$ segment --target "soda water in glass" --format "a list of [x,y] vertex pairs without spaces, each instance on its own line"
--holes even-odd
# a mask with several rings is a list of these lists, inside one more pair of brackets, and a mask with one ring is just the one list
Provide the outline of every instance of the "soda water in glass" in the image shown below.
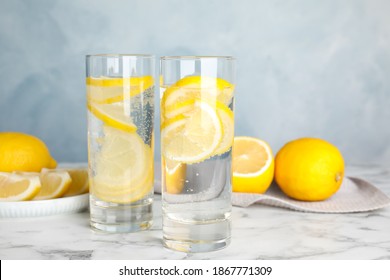
[[235,60],[231,57],[161,57],[160,93],[161,125],[162,181],[163,241],[165,247],[184,252],[205,252],[224,248],[230,243],[231,231],[231,177],[232,147],[234,135],[234,64]]
[[92,228],[106,232],[130,232],[148,229],[152,223],[153,183],[154,176],[153,163],[153,126],[154,104],[154,57],[149,55],[102,54],[104,55],[90,55],[86,57],[87,75],[86,81],[87,93],[88,129],[88,155],[90,190],[90,223]]

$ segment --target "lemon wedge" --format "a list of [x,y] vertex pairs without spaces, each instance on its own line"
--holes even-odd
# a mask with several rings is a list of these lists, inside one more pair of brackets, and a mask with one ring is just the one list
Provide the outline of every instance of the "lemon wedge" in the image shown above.
[[63,196],[67,192],[70,187],[72,181],[70,176],[68,172],[54,169],[43,169],[39,175],[42,187],[40,191],[33,199],[36,200],[42,200],[58,198]]
[[194,101],[192,112],[186,116],[182,114],[165,121],[162,125],[161,129],[163,153],[163,156],[167,159],[183,163],[195,163],[200,162],[211,157],[222,141],[224,133],[221,121],[214,107],[207,102],[199,99]]
[[64,195],[65,197],[78,195],[81,194],[87,193],[89,189],[88,171],[87,168],[65,168],[67,169],[62,169],[69,173],[72,182],[68,190]]
[[36,196],[40,192],[41,188],[41,183],[38,175],[30,176],[25,176],[21,174],[8,173],[4,172],[0,172],[0,201],[22,201],[29,200]]
[[87,95],[89,102],[104,103],[106,104],[111,103],[119,102],[130,98],[140,94],[150,88],[154,85],[154,80],[152,76],[145,76],[141,77],[117,78],[110,78],[106,77],[96,78],[90,77],[86,78],[87,91]]
[[105,125],[104,130],[105,135],[101,150],[96,156],[96,172],[90,179],[90,192],[105,201],[120,203],[130,203],[135,201],[148,194],[151,188],[149,181],[153,181],[153,153],[151,147],[143,142],[140,136],[136,133],[125,132]]
[[271,148],[266,142],[256,138],[248,137],[235,137],[233,149],[232,160],[233,179],[232,183],[234,192],[263,193],[267,190],[272,182],[274,174],[274,159]]
[[89,111],[95,115],[98,118],[103,121],[106,125],[128,132],[135,132],[137,129],[131,118],[130,113],[125,111],[125,107],[122,103],[116,104],[103,104],[89,103],[88,106]]

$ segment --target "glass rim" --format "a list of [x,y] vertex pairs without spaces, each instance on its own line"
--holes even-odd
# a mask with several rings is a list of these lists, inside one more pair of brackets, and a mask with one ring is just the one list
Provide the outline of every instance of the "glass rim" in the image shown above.
[[86,55],[86,57],[87,59],[95,57],[98,58],[105,58],[103,57],[110,58],[155,58],[155,56],[150,54],[131,54],[113,53],[101,53],[99,54],[90,54]]
[[164,56],[160,57],[160,60],[191,60],[210,59],[220,59],[231,60],[235,60],[235,57],[231,56],[207,56],[209,55],[201,56],[190,56],[186,55],[184,56]]

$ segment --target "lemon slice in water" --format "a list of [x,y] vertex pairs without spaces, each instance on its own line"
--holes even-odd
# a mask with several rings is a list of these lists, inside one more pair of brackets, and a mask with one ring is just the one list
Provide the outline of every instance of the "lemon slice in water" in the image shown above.
[[166,191],[171,194],[178,194],[182,192],[185,184],[186,177],[186,173],[187,165],[183,163],[179,163],[166,159],[163,158],[162,163],[163,169],[163,176],[164,176],[163,180],[165,180]]
[[135,132],[137,129],[131,118],[130,113],[125,110],[125,106],[121,103],[115,104],[103,104],[89,103],[88,108],[97,118],[103,121],[106,125],[128,132]]
[[90,77],[86,78],[87,91],[88,101],[98,103],[110,103],[119,102],[128,99],[137,95],[145,91],[154,85],[154,81],[152,76],[144,76],[140,77],[118,78],[110,78],[106,77],[96,78]]
[[192,112],[189,116],[179,115],[163,123],[161,132],[162,138],[163,154],[167,159],[183,163],[195,163],[200,162],[211,157],[222,141],[224,133],[222,124],[217,112],[214,107],[207,102],[200,100],[195,100],[193,106]]
[[234,114],[232,110],[228,107],[222,103],[217,101],[216,106],[218,115],[221,121],[223,128],[223,137],[221,142],[214,153],[214,154],[219,155],[224,153],[230,150],[233,144],[234,136]]
[[104,130],[105,136],[101,150],[97,155],[97,161],[95,175],[90,180],[91,192],[103,200],[118,203],[131,203],[145,196],[151,190],[151,183],[148,181],[153,181],[153,153],[150,146],[144,143],[140,136],[136,133],[125,132],[105,125]]
[[[215,151],[214,155],[222,154],[226,152],[231,148],[233,144],[234,132],[234,114],[232,110],[227,106],[221,102],[217,100],[203,100],[206,102],[212,107],[213,107],[221,121],[223,128],[223,136],[222,140],[220,144]],[[166,112],[167,122],[172,119],[178,116],[182,115],[190,117],[195,108],[195,104],[198,99],[193,99],[182,102],[180,102],[166,108]]]
[[228,106],[231,102],[232,98],[234,89],[234,85],[223,79],[204,76],[188,76],[182,79],[181,79],[173,85],[166,89],[162,99],[163,107],[166,108],[173,105],[178,102],[182,102],[196,98],[209,99],[214,100],[218,100]]

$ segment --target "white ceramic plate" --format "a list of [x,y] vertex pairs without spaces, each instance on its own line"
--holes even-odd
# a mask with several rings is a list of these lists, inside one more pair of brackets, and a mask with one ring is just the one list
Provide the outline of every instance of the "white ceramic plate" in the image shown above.
[[80,195],[47,200],[28,201],[12,202],[0,202],[0,218],[11,218],[34,217],[45,216],[80,212],[87,209],[89,204],[89,193]]

